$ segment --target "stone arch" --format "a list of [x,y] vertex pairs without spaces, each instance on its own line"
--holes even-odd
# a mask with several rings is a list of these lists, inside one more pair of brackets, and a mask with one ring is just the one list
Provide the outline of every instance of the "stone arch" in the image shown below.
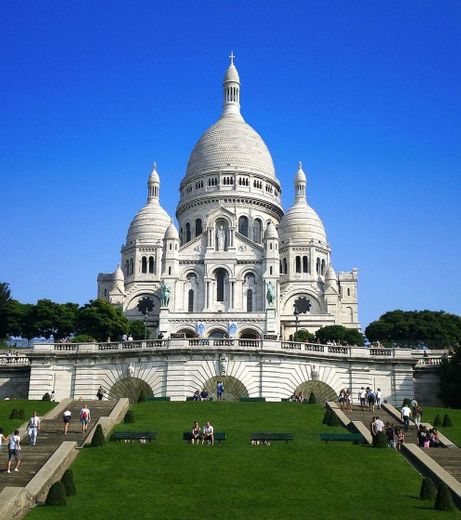
[[216,326],[212,328],[207,332],[207,337],[210,338],[215,339],[228,338],[228,333],[225,327]]
[[302,383],[294,390],[294,393],[302,393],[305,399],[309,399],[309,397],[312,392],[314,393],[318,403],[324,404],[327,401],[335,401],[337,398],[337,394],[332,387],[322,381],[316,380],[310,380]]
[[261,332],[258,330],[250,327],[246,327],[240,331],[239,336],[240,339],[257,339],[261,337]]
[[110,389],[108,395],[109,399],[129,398],[130,403],[137,403],[141,391],[143,391],[145,397],[151,397],[154,395],[151,387],[144,380],[133,377],[127,377],[117,381]]
[[248,391],[244,384],[238,379],[232,376],[214,376],[206,381],[204,384],[204,388],[208,391],[209,394],[215,401],[217,397],[216,386],[218,381],[222,381],[224,385],[224,390],[223,399],[227,401],[238,401],[242,397],[248,397],[249,395]]
[[186,338],[194,338],[196,337],[196,333],[194,329],[191,327],[182,327],[175,332],[176,333],[184,333]]
[[[305,297],[309,299],[312,303],[312,307],[310,313],[314,314],[321,313],[325,313],[326,309],[325,305],[321,298],[311,292],[304,290],[297,290],[285,296],[285,300],[283,304],[283,314],[288,315],[293,315],[293,307],[294,303],[298,297]],[[300,315],[301,320],[302,315]]]

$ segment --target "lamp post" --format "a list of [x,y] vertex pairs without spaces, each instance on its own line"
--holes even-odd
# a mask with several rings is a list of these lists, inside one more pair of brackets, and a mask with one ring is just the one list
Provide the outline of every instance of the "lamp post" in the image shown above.
[[294,341],[297,341],[298,332],[299,318],[299,311],[295,308],[294,312],[293,313],[295,317],[295,332]]
[[144,297],[139,300],[137,307],[138,311],[144,315],[144,317],[145,341],[147,338],[147,321],[149,312],[151,312],[154,308],[154,303],[152,299],[148,297]]

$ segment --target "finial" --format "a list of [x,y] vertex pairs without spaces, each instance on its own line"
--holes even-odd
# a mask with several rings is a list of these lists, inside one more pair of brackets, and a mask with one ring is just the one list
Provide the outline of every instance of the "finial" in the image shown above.
[[229,54],[230,61],[230,65],[233,65],[234,64],[234,60],[235,56],[232,50],[230,56]]
[[157,164],[155,160],[153,163],[153,171],[156,171],[157,167]]
[[302,169],[302,161],[298,161],[298,171]]

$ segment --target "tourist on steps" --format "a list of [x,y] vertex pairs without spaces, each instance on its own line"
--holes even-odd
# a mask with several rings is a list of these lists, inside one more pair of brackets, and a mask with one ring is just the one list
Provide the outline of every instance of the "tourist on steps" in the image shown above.
[[11,473],[11,464],[14,459],[16,463],[14,470],[15,472],[19,471],[20,460],[21,450],[20,441],[19,430],[15,430],[14,434],[9,436],[8,446],[9,452],[8,456],[7,473]]
[[36,445],[37,436],[40,429],[40,419],[37,415],[37,411],[33,411],[33,415],[32,416],[29,420],[28,427],[28,431],[29,441],[32,446]]
[[68,434],[68,429],[71,418],[71,414],[72,415],[70,410],[66,409],[64,413],[63,414],[64,432],[64,436]]
[[80,420],[82,427],[82,434],[85,434],[88,430],[88,426],[91,420],[91,415],[90,411],[85,403],[80,411]]

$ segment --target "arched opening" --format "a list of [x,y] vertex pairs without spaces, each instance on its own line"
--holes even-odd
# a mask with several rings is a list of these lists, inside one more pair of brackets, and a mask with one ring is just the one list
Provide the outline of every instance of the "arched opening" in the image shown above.
[[134,271],[134,263],[132,257],[130,260],[130,270],[129,268],[130,272],[130,275],[132,275]]
[[132,377],[126,377],[116,382],[109,391],[108,398],[113,399],[128,398],[131,403],[135,403],[138,401],[141,391],[143,391],[145,397],[153,397],[153,392],[150,386],[144,381],[138,378]]
[[246,308],[247,306],[247,312],[252,312],[253,310],[253,293],[252,289],[249,289],[248,288],[246,297],[247,303]]
[[175,333],[182,334],[184,334],[186,338],[195,338],[196,336],[195,330],[194,332],[193,330],[186,328],[184,328],[179,330]]
[[216,237],[215,235],[216,243],[216,251],[223,251],[227,250],[228,246],[227,227],[227,223],[224,219],[220,219],[216,222],[215,229]]
[[321,262],[321,275],[324,275],[325,274],[325,270],[326,264],[324,258]]
[[255,339],[253,340],[259,339],[260,335],[258,332],[258,331],[251,329],[243,329],[240,333],[239,338],[242,339]]
[[198,217],[195,221],[195,236],[201,235],[203,231],[202,226],[202,220],[199,218]]
[[330,386],[325,383],[321,381],[315,380],[310,380],[303,383],[297,387],[294,391],[294,393],[298,394],[302,393],[305,399],[309,399],[310,394],[314,393],[318,403],[324,403],[327,401],[335,401],[337,398],[337,394]]
[[155,257],[151,256],[149,258],[149,273],[153,274],[155,271],[154,258]]
[[316,261],[316,273],[319,274],[320,274],[320,258],[317,258]]
[[232,376],[215,376],[206,381],[203,386],[208,392],[211,397],[215,400],[217,399],[217,384],[220,380],[224,385],[223,400],[230,401],[238,401],[242,397],[248,397],[248,392],[246,388],[241,381],[236,378]]
[[303,273],[308,273],[308,258],[307,256],[303,256]]
[[189,222],[187,223],[186,224],[186,228],[185,233],[186,237],[185,238],[186,242],[189,242],[191,239],[191,227]]
[[239,233],[240,233],[245,236],[248,237],[248,218],[245,216],[240,216],[239,218],[238,225]]
[[255,219],[253,225],[253,241],[257,243],[261,243],[262,235],[262,223],[260,219]]
[[147,259],[144,255],[142,258],[141,265],[141,272],[143,273],[147,273]]
[[225,331],[221,329],[213,329],[209,332],[208,337],[208,338],[217,339],[223,339],[228,338],[228,333]]
[[194,304],[194,291],[193,289],[189,289],[188,294],[188,312],[193,312]]
[[295,263],[295,272],[297,273],[301,273],[301,258],[300,256],[296,256]]
[[284,268],[283,270],[284,274],[287,274],[288,270],[288,265],[287,260],[285,257],[283,260],[283,264]]
[[216,301],[219,302],[224,302],[224,290],[226,275],[226,271],[221,268],[216,270],[215,274],[216,278]]

